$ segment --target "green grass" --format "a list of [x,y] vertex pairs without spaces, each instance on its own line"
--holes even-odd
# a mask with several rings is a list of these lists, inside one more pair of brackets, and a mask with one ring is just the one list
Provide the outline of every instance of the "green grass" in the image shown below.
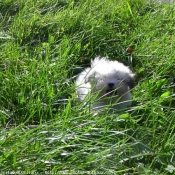
[[[91,173],[126,174],[164,174],[175,173],[175,161],[174,156],[175,146],[175,103],[174,89],[175,65],[175,22],[174,5],[166,4],[154,4],[149,2],[136,0],[90,0],[86,1],[82,0],[54,0],[50,1],[46,0],[39,1],[25,0],[0,0],[0,7],[0,105],[0,173],[31,173],[36,170],[37,174],[56,172],[62,174],[67,172],[85,174]],[[89,65],[90,59],[98,55],[108,56],[113,60],[118,60],[129,66],[137,74],[136,85],[133,91],[133,105],[129,110],[119,114],[99,114],[95,115],[82,103],[76,100],[74,77],[85,67]],[[129,46],[133,47],[132,59],[126,50]]]

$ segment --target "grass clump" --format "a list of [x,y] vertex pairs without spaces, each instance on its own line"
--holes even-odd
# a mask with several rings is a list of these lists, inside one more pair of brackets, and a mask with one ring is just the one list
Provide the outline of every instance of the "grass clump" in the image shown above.
[[[1,129],[0,140],[1,151],[0,162],[0,171],[8,173],[19,172],[33,172],[42,173],[55,172],[59,174],[80,172],[80,174],[94,173],[123,174],[163,174],[174,173],[175,169],[174,150],[174,119],[175,115],[174,96],[174,77],[175,73],[174,64],[174,32],[175,28],[174,19],[174,4],[156,4],[145,1],[133,0],[120,0],[116,1],[110,0],[102,1],[96,0],[85,1],[81,0],[57,1],[28,1],[6,0],[0,3],[1,19],[0,30],[0,70],[0,101],[1,105],[0,112],[0,124]],[[88,107],[76,100],[74,80],[76,76],[90,61],[95,55],[108,56],[113,60],[119,60],[132,68],[137,75],[136,85],[133,91],[133,104],[128,114],[127,110],[121,114],[101,114],[95,115],[89,111]],[[132,56],[127,52],[127,48],[133,46]]]

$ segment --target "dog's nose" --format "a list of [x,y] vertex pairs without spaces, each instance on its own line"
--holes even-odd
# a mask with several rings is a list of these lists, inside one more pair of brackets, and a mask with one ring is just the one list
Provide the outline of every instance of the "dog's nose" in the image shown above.
[[114,87],[114,83],[108,83],[108,85],[111,89],[112,88]]

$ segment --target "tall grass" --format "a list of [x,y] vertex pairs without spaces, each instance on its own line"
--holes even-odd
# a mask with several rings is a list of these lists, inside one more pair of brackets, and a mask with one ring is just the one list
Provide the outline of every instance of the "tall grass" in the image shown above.
[[[72,173],[86,174],[90,173],[103,174],[167,174],[175,172],[174,147],[174,121],[175,117],[174,80],[175,73],[174,62],[175,48],[174,41],[175,37],[174,10],[174,4],[155,4],[147,1],[131,0],[108,0],[104,1],[96,0],[86,1],[82,0],[76,1],[71,0],[31,1],[4,0],[0,2],[0,44],[0,89],[0,129],[0,172],[5,173],[56,173],[60,174],[67,173]],[[98,55],[109,56],[111,60],[118,60],[131,67],[137,75],[135,88],[133,90],[133,106],[122,113],[114,114],[95,114],[90,112],[87,106],[76,100],[75,87],[74,81],[77,74],[85,67],[89,65],[90,59]],[[132,56],[127,52],[127,48],[133,46]]]

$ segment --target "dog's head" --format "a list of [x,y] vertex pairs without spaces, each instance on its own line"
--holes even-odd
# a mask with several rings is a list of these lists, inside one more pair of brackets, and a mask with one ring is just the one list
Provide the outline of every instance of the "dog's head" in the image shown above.
[[91,63],[91,68],[87,74],[85,81],[88,82],[90,82],[92,87],[92,91],[99,94],[98,96],[102,97],[103,95],[112,96],[116,95],[121,96],[127,92],[134,87],[134,80],[135,74],[127,67],[121,63],[117,61],[110,61],[106,58],[102,58],[96,57]]

